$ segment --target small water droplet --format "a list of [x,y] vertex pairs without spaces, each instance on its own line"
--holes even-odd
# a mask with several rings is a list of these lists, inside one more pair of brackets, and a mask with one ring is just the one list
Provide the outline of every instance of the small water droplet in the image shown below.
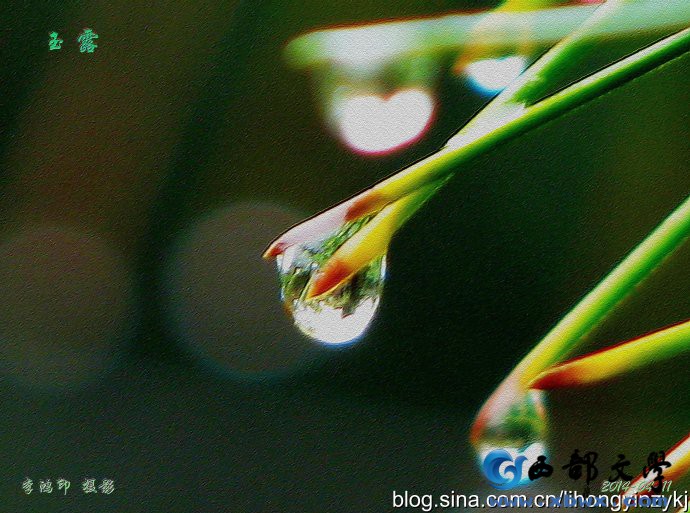
[[[277,256],[277,266],[281,284],[281,298],[285,306],[286,311],[292,315],[295,325],[306,335],[327,344],[344,344],[355,340],[367,330],[377,311],[385,279],[386,261],[385,255],[376,259],[332,292],[309,300],[304,299],[307,287],[312,277],[343,242],[353,234],[349,226],[336,234],[321,241],[314,243],[290,246],[282,255]],[[332,243],[336,237],[341,244]],[[347,236],[343,237],[343,231],[347,231]]]
[[467,65],[465,69],[465,73],[474,89],[483,94],[488,95],[493,95],[498,93],[504,89],[520,75],[527,68],[528,60],[526,57],[519,55],[509,55],[504,57],[483,59],[475,61]]
[[502,449],[508,452],[514,461],[518,461],[519,456],[524,456],[523,462],[516,472],[514,486],[530,483],[527,471],[530,465],[541,455],[548,456],[548,449],[545,443],[547,427],[547,419],[543,392],[534,390],[530,390],[525,392],[517,393],[513,397],[503,396],[504,401],[498,401],[498,409],[501,413],[488,420],[479,438],[475,443],[478,458],[481,467],[488,454],[497,449]]

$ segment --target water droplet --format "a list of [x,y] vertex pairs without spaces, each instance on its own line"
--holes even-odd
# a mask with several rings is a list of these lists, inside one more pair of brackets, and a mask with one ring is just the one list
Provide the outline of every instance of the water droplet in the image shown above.
[[465,69],[465,73],[474,89],[483,94],[492,95],[501,91],[517,78],[527,67],[528,62],[527,58],[520,55],[514,55],[505,57],[477,60],[467,65]]
[[[287,311],[292,315],[295,325],[306,335],[327,344],[343,344],[354,341],[365,332],[376,314],[384,283],[386,264],[385,255],[376,259],[332,292],[309,300],[304,299],[307,287],[312,277],[343,242],[353,234],[350,225],[336,234],[321,241],[314,243],[291,246],[282,254],[277,257],[277,264],[281,285],[281,297]],[[361,229],[362,223],[354,229]]]
[[430,92],[422,88],[401,89],[386,98],[373,94],[359,94],[336,100],[333,107],[340,136],[347,146],[355,152],[367,155],[382,155],[408,146],[420,139],[430,126],[435,112],[435,102]]
[[482,430],[481,435],[475,443],[480,467],[491,452],[501,448],[511,455],[513,461],[521,461],[521,465],[516,470],[513,482],[514,486],[525,484],[529,482],[527,470],[531,464],[535,462],[538,456],[543,455],[548,456],[548,450],[545,443],[547,427],[547,419],[543,391],[530,390],[511,396],[503,396],[502,400],[496,402],[496,414],[490,417]]

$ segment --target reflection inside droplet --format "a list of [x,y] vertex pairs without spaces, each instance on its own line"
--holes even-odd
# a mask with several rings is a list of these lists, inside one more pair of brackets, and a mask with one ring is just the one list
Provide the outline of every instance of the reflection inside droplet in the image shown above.
[[328,294],[307,300],[305,296],[310,281],[314,275],[337,248],[365,223],[359,222],[349,224],[330,237],[312,244],[293,245],[276,258],[281,285],[281,298],[287,311],[292,315],[295,325],[306,335],[327,344],[343,344],[354,341],[364,334],[376,314],[384,283],[386,265],[385,256],[381,256],[354,275],[346,282]]
[[518,461],[518,457],[524,456],[516,478],[510,485],[515,486],[529,482],[527,471],[530,465],[541,455],[548,456],[545,442],[547,427],[547,420],[543,392],[534,390],[523,392],[511,390],[512,393],[498,393],[489,400],[481,412],[475,424],[481,426],[473,441],[481,467],[488,453],[497,449],[506,450],[512,457],[513,461]]
[[385,274],[385,258],[381,257],[347,283],[331,294],[322,299],[307,301],[293,301],[292,312],[295,323],[300,330],[311,337],[330,344],[341,344],[355,340],[365,332],[375,315],[379,302]]
[[469,64],[465,68],[465,73],[474,89],[485,94],[494,94],[500,92],[518,77],[527,68],[527,58],[518,55],[497,58],[485,59],[475,61]]

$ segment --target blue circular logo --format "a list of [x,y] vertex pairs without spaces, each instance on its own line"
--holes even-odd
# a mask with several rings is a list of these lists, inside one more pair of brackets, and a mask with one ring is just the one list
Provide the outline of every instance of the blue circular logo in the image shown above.
[[[482,465],[482,471],[494,488],[505,490],[519,485],[522,478],[522,471],[523,463],[528,459],[524,456],[520,455],[514,460],[508,451],[501,449],[495,449],[487,454]],[[501,467],[507,462],[511,463],[504,467],[501,473]]]

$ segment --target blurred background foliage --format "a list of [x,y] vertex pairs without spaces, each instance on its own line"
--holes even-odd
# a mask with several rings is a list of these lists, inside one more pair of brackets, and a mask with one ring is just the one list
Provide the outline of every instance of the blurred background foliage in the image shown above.
[[[394,239],[381,310],[368,335],[350,348],[324,348],[302,338],[281,310],[273,268],[259,258],[262,250],[280,231],[440,147],[486,100],[449,72],[438,74],[435,121],[419,142],[397,152],[376,157],[353,154],[326,129],[308,74],[288,69],[280,53],[289,39],[316,28],[387,18],[412,17],[493,7],[495,3],[446,1],[256,2],[54,2],[12,1],[0,36],[0,134],[2,235],[0,241],[0,377],[4,414],[0,418],[0,499],[6,511],[258,511],[305,512],[388,511],[392,491],[491,493],[476,466],[466,435],[475,411],[512,367],[558,319],[690,192],[687,56],[479,159],[444,188]],[[551,394],[553,477],[532,490],[574,488],[559,468],[576,448],[600,452],[600,481],[622,451],[640,471],[650,451],[668,448],[687,433],[690,419],[688,357],[621,377],[607,386]],[[690,247],[683,247],[589,339],[583,351],[623,340],[690,317]],[[590,71],[649,42],[649,35],[605,41],[581,65]],[[69,497],[24,495],[19,484],[25,478],[65,477],[74,483]],[[112,496],[84,497],[77,488],[83,477],[112,477],[118,487]],[[87,26],[101,36],[94,55],[80,55],[75,38]],[[55,29],[66,42],[60,52],[48,52],[47,33]]]

